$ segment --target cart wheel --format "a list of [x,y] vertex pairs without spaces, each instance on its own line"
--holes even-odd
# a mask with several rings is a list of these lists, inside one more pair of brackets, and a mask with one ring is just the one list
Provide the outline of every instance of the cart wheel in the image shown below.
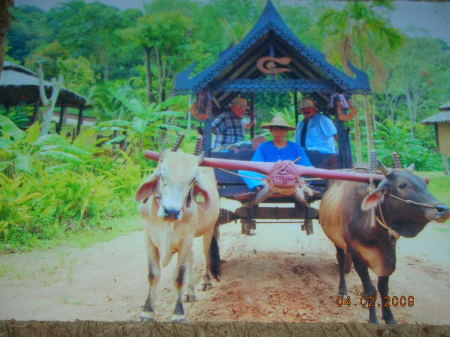
[[252,235],[251,231],[252,229],[256,229],[256,221],[251,219],[241,219],[241,234],[250,235]]

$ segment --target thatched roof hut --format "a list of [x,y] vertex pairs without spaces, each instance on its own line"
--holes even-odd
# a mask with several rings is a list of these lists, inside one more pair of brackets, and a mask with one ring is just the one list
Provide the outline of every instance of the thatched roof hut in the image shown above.
[[446,123],[450,123],[450,108],[448,111],[444,111],[431,116],[420,122],[423,124],[433,124]]
[[[26,68],[11,62],[5,61],[4,63],[3,70],[0,76],[0,104],[7,106],[13,106],[25,103],[30,105],[40,101],[39,88],[39,79],[37,74]],[[62,88],[59,95],[58,100],[56,105],[60,107],[63,106],[77,108],[79,109],[87,105],[87,99],[84,97],[70,90]],[[52,83],[44,80],[47,95],[50,96],[52,91]]]
[[420,123],[425,124],[430,124],[434,125],[435,129],[436,136],[436,140],[439,150],[443,157],[443,163],[446,174],[448,174],[448,156],[450,156],[450,101],[445,104],[439,107],[440,112],[425,119]]
[[446,103],[439,107],[439,110],[444,111],[450,111],[450,101]]
[[[8,109],[12,106],[16,106],[21,104],[34,105],[35,109],[32,120],[36,120],[39,108],[42,105],[39,90],[39,78],[37,74],[22,66],[11,62],[5,61],[3,66],[3,70],[0,75],[0,105],[4,105]],[[65,108],[70,107],[79,109],[77,131],[79,133],[83,119],[83,110],[87,107],[88,99],[68,89],[62,88],[58,96],[56,106],[61,108],[60,119],[57,129],[61,130],[64,118]],[[44,86],[48,98],[52,95],[53,84],[44,80]]]

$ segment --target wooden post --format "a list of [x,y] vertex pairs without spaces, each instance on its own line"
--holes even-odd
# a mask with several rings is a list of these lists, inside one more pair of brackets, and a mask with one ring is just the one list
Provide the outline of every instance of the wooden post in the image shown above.
[[298,123],[298,95],[297,91],[294,91],[294,105],[295,113],[294,111],[295,117],[295,127],[297,127]]
[[[211,125],[213,121],[214,117],[213,111],[211,111],[209,118],[205,121],[204,128],[204,148],[205,154],[208,158],[209,157],[211,153],[212,143],[212,129]],[[212,99],[212,92],[211,95],[207,95],[208,99]]]
[[254,123],[251,127],[250,130],[250,135],[252,140],[254,137],[255,130],[255,115],[254,100],[254,94],[252,94],[250,98],[250,102],[251,116],[251,121],[253,121]]
[[31,120],[31,124],[33,124],[38,120],[40,104],[40,101],[39,98],[37,102],[36,102],[34,106],[32,118]]
[[442,157],[444,170],[445,175],[449,175],[448,160],[448,156],[446,154],[442,153]]
[[78,119],[76,131],[76,135],[77,137],[80,133],[82,123],[83,119],[83,114],[84,106],[83,104],[80,108],[78,116]]
[[66,108],[64,99],[62,99],[60,112],[60,116],[59,121],[56,128],[56,131],[59,135],[61,132],[62,128],[64,124],[64,119]]

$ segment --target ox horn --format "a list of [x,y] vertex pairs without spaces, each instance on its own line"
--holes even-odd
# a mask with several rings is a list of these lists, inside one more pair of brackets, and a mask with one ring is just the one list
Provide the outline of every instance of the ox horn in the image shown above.
[[198,156],[198,161],[200,165],[202,163],[204,159],[205,153],[203,150]]
[[385,176],[389,175],[392,171],[392,169],[388,168],[383,164],[381,160],[378,160],[378,163],[384,176]]
[[194,155],[198,156],[201,153],[203,145],[203,137],[200,135],[198,135],[196,141],[194,153]]
[[402,166],[400,160],[399,154],[396,152],[395,152],[392,154],[394,163],[394,168],[398,169],[403,167]]
[[378,164],[377,161],[377,153],[375,150],[371,150],[370,152],[369,167],[370,167],[369,170],[372,174],[376,173]]
[[413,163],[406,168],[406,169],[412,173],[414,172],[415,168],[415,164]]
[[174,151],[174,152],[178,150],[181,144],[184,139],[185,135],[184,133],[181,133],[179,134],[174,146],[173,145],[172,151]]

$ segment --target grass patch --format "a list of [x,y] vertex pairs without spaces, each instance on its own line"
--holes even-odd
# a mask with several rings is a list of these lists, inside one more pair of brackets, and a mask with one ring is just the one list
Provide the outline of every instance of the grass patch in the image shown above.
[[7,274],[11,273],[13,270],[14,269],[13,266],[4,264],[1,264],[0,267],[0,278],[6,275]]
[[105,220],[93,227],[88,227],[78,231],[62,231],[56,234],[54,238],[46,240],[33,239],[28,241],[26,246],[15,243],[0,245],[0,253],[5,253],[29,251],[37,249],[48,249],[63,245],[73,246],[83,248],[89,247],[96,243],[101,242],[109,241],[117,237],[142,229],[141,217],[133,216]]
[[74,298],[67,296],[65,297],[63,297],[59,298],[59,301],[64,304],[75,305],[80,306],[85,304],[82,301],[74,299]]

